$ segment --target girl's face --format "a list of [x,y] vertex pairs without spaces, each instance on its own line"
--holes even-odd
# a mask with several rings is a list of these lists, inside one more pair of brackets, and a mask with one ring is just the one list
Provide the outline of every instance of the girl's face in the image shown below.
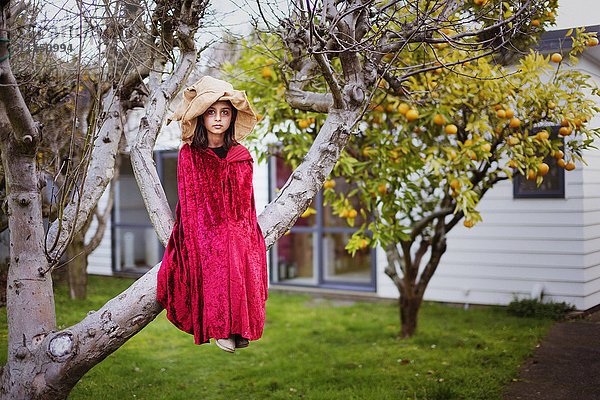
[[232,110],[229,102],[223,101],[218,101],[213,104],[207,109],[203,115],[204,126],[209,134],[218,135],[220,136],[224,134],[230,126],[232,117]]

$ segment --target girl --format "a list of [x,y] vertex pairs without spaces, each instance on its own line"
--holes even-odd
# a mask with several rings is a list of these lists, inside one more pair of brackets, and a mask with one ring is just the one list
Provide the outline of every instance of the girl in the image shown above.
[[194,335],[196,344],[208,343],[211,337],[221,349],[233,353],[235,349],[248,346],[249,341],[261,338],[264,323],[267,292],[266,250],[263,236],[257,223],[252,182],[253,161],[248,150],[238,142],[247,136],[255,126],[257,119],[244,93],[236,90],[227,82],[207,76],[184,91],[184,99],[167,122],[181,120],[183,146],[179,152],[178,169],[178,184],[179,202],[176,208],[176,222],[158,273],[157,299],[167,311],[167,318],[179,328]]

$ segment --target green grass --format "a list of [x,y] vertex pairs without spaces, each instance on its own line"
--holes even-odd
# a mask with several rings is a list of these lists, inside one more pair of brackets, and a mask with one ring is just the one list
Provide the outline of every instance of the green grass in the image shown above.
[[[475,308],[468,310],[427,303],[422,307],[418,332],[412,339],[398,340],[399,325],[397,304],[349,302],[315,299],[308,296],[272,293],[267,303],[267,321],[262,339],[233,354],[226,353],[213,345],[194,346],[192,336],[179,331],[166,320],[164,312],[144,330],[84,376],[72,392],[70,399],[291,399],[500,399],[503,388],[517,375],[517,368],[546,333],[552,320],[511,317],[503,309]],[[81,302],[69,301],[64,287],[57,287],[57,310],[59,325],[69,325],[79,320],[91,309],[98,309],[105,301],[129,285],[131,281],[123,279],[91,277],[89,301]],[[0,324],[0,358],[6,359],[6,318],[4,312]]]

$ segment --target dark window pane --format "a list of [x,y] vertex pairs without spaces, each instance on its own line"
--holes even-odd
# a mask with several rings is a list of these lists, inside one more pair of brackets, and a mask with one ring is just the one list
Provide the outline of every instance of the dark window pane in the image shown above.
[[[549,166],[549,171],[544,177],[543,181],[538,188],[536,180],[529,180],[524,176],[516,172],[513,179],[513,198],[565,198],[564,177],[564,169],[558,166],[558,160],[549,155],[542,160]],[[550,130],[550,139],[553,140],[558,137],[558,127],[546,128]],[[538,129],[532,133],[537,133]]]

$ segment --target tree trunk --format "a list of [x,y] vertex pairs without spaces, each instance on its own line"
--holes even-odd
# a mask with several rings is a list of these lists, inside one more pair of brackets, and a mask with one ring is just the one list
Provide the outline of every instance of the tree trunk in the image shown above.
[[82,300],[86,298],[87,276],[87,264],[88,264],[84,238],[84,234],[81,230],[79,233],[75,234],[66,251],[66,255],[68,262],[67,270],[70,298]]
[[401,332],[400,334],[401,338],[409,338],[415,333],[418,323],[418,315],[422,301],[422,296],[412,295],[400,296],[399,301],[401,328]]

